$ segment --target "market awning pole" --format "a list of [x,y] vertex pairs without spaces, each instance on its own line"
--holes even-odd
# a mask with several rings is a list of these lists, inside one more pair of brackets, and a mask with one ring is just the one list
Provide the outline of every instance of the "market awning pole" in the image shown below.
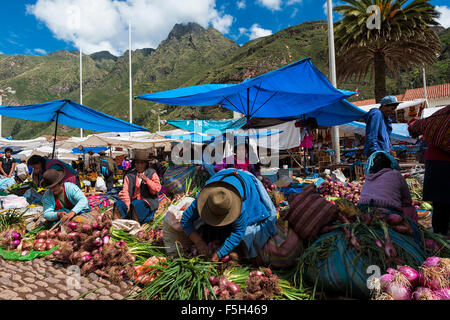
[[[333,15],[332,0],[327,0],[328,25],[328,35],[329,57],[329,65],[330,81],[335,88],[337,87],[336,75],[335,54],[334,38]],[[337,126],[333,126],[331,132],[332,142],[335,155],[335,163],[341,163],[340,155],[339,134],[339,129]]]
[[132,59],[131,54],[132,54],[131,50],[132,50],[131,31],[131,20],[129,20],[129,113],[130,123],[134,123],[132,121],[132,104],[133,106],[132,97]]
[[57,131],[59,116],[60,111],[58,110],[57,112],[55,126],[54,141],[53,146],[52,159],[54,159],[56,143]]
[[426,79],[426,71],[424,66],[423,69],[423,78],[424,92],[425,106],[428,107],[429,107],[428,102],[427,94]]
[[[80,105],[83,105],[83,87],[82,70],[82,49],[80,45]],[[83,138],[83,130],[81,127],[80,132],[80,137]]]

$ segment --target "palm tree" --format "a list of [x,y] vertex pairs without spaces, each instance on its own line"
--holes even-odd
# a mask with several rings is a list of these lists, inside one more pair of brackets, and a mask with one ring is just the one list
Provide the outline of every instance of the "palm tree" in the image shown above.
[[[360,80],[368,75],[375,78],[375,98],[378,103],[386,94],[386,70],[395,77],[401,69],[407,71],[412,67],[435,63],[441,49],[440,40],[431,27],[439,24],[434,20],[440,16],[428,0],[414,0],[407,4],[408,0],[343,0],[346,4],[335,7],[335,11],[343,15],[342,19],[335,23],[336,49],[337,56],[336,61],[339,80],[347,80],[355,76]],[[368,29],[367,22],[373,13],[367,13],[368,8],[373,5],[377,5],[380,9],[381,24],[379,29],[375,28]]]

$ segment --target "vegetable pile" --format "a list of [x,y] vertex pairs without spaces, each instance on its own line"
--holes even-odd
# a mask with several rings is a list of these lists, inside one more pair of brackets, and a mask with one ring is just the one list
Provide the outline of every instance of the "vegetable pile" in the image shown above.
[[8,250],[16,250],[21,243],[22,237],[23,235],[15,231],[11,231],[3,234],[3,236],[1,240],[1,246],[4,248]]
[[278,276],[274,275],[270,269],[266,268],[262,268],[262,271],[255,271],[251,272],[245,283],[245,290],[241,292],[236,294],[236,299],[241,300],[269,300],[276,296],[280,296],[282,293],[282,291],[278,284]]
[[408,266],[400,266],[395,269],[390,268],[386,270],[388,273],[381,276],[379,280],[379,290],[375,292],[375,300],[450,300],[450,258],[429,257],[422,265],[419,272],[413,268]]
[[334,182],[330,176],[326,177],[326,181],[319,186],[319,193],[325,197],[329,196],[333,197],[346,199],[350,201],[355,204],[359,201],[360,196],[362,187],[362,183],[357,182],[345,184],[339,181]]
[[[209,279],[210,284],[212,285],[212,289],[214,293],[215,297],[216,297],[220,300],[228,300],[231,298],[236,296],[240,291],[240,287],[236,284],[229,280],[224,276],[220,277],[210,276]],[[207,290],[207,294],[209,294],[209,290]]]

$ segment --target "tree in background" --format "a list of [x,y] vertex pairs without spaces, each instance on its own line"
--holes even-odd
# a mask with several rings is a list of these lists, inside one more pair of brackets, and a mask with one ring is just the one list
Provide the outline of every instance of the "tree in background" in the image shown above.
[[337,74],[340,80],[347,80],[355,77],[361,80],[368,75],[375,78],[374,94],[377,102],[387,95],[386,88],[386,71],[394,77],[402,70],[408,71],[412,67],[420,67],[424,64],[431,64],[435,62],[441,51],[441,43],[436,33],[431,28],[440,24],[434,19],[439,18],[439,14],[428,0],[414,0],[407,4],[408,0],[342,0],[347,4],[336,6],[334,10],[344,17],[335,23],[336,53]]

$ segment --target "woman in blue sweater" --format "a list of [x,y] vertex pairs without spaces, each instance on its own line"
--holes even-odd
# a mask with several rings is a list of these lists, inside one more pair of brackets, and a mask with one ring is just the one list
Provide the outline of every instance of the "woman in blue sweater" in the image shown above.
[[[211,260],[216,262],[227,255],[238,246],[248,259],[256,258],[259,252],[270,238],[276,234],[277,230],[276,224],[277,216],[276,210],[262,183],[251,173],[231,168],[222,170],[209,179],[197,198],[183,214],[180,222],[185,233],[195,245],[201,254],[209,254],[206,241],[218,240],[222,242],[220,248],[212,254]],[[202,224],[197,230],[194,226],[194,222]]]

